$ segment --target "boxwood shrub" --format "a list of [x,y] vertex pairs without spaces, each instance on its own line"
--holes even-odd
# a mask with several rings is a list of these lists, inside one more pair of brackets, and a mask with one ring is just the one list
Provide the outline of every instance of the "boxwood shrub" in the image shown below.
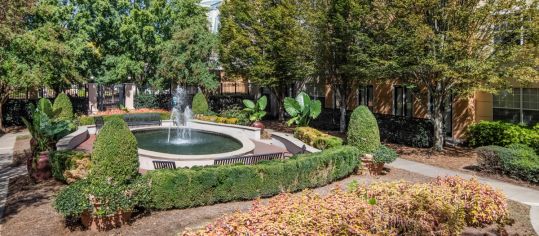
[[307,127],[299,127],[294,130],[294,136],[304,142],[316,148],[321,150],[335,147],[342,146],[343,142],[341,138],[329,135],[318,130],[313,128]]
[[498,121],[482,121],[472,125],[468,128],[467,139],[470,146],[475,147],[492,145],[505,146],[512,144],[524,144],[530,146],[539,152],[539,124],[532,128],[530,128],[520,125]]
[[485,146],[477,149],[478,157],[479,157],[478,162],[481,168],[484,170],[502,174],[534,183],[539,183],[539,155],[537,155],[533,149],[525,145],[519,144],[511,144],[506,147],[496,146]]
[[355,109],[351,115],[347,133],[347,141],[349,145],[355,146],[363,153],[372,153],[378,149],[380,145],[380,135],[378,125],[375,117],[366,106],[360,106]]
[[205,114],[209,109],[208,103],[206,98],[204,94],[202,92],[198,92],[193,98],[192,105],[192,110],[194,114]]
[[137,142],[135,137],[129,129],[127,125],[123,120],[117,119],[113,119],[106,122],[96,138],[92,153],[92,168],[90,173],[90,177],[95,178],[102,178],[106,179],[111,178],[113,181],[121,183],[134,179],[138,174],[138,166],[139,168]]
[[151,184],[149,207],[157,209],[184,208],[207,205],[222,202],[254,199],[258,197],[268,197],[284,192],[292,192],[304,189],[322,186],[347,176],[353,172],[359,164],[359,152],[355,147],[343,146],[316,153],[298,155],[286,160],[262,162],[256,165],[229,165],[193,168],[189,169],[159,170],[151,171],[145,176]]
[[73,107],[69,97],[64,93],[60,93],[56,98],[54,101],[53,107],[53,111],[57,114],[57,118],[63,120],[72,120],[73,118]]
[[384,145],[380,145],[380,146],[373,154],[373,161],[376,163],[390,163],[394,161],[395,161],[398,156],[398,155],[395,150],[392,149]]

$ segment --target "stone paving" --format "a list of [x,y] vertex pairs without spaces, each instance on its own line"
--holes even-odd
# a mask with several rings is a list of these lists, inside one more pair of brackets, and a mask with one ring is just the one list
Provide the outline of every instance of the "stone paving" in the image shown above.
[[22,135],[28,134],[28,132],[19,132],[17,133],[9,133],[4,135],[0,137],[0,219],[2,218],[4,213],[6,200],[8,192],[8,185],[10,179],[27,173],[26,166],[24,165],[16,166],[12,166],[13,158],[13,151],[16,139],[17,136]]
[[539,191],[532,189],[511,184],[491,179],[442,168],[399,158],[395,162],[388,164],[388,166],[431,177],[444,176],[458,176],[469,179],[470,178],[476,178],[481,182],[489,185],[504,192],[507,198],[530,206],[530,219],[533,227],[537,234],[539,234]]

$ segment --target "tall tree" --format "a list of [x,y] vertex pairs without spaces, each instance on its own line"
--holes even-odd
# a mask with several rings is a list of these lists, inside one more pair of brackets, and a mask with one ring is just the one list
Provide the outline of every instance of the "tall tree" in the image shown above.
[[340,110],[340,131],[344,133],[346,126],[346,114],[347,102],[354,93],[352,93],[354,86],[368,83],[371,79],[376,78],[376,71],[380,65],[376,59],[382,52],[382,47],[378,47],[374,42],[377,32],[373,25],[371,11],[371,5],[369,0],[323,0],[317,2],[318,6],[314,8],[313,14],[311,18],[317,26],[316,42],[317,54],[317,67],[321,76],[332,86],[332,90],[336,93],[339,100]]
[[[466,1],[450,0],[402,0],[396,1],[378,0],[374,2],[373,14],[377,15],[376,21],[383,29],[384,36],[379,38],[377,43],[391,48],[392,52],[390,56],[385,58],[389,64],[386,71],[388,75],[418,86],[427,88],[432,101],[432,119],[434,123],[435,149],[442,150],[444,142],[443,125],[444,102],[452,95],[456,97],[469,95],[474,91],[483,90],[492,92],[512,79],[519,81],[538,81],[537,38],[528,40],[530,28],[525,26],[531,24],[537,25],[537,15],[528,14],[530,9],[536,10],[536,2],[532,7],[523,0],[470,0]],[[524,46],[520,45],[523,40]]]
[[225,2],[221,8],[220,51],[220,60],[227,74],[248,79],[253,82],[272,89],[278,100],[279,119],[284,121],[284,111],[282,103],[286,95],[286,89],[296,81],[304,79],[313,75],[315,70],[314,61],[312,32],[309,27],[305,8],[310,6],[307,1],[287,0],[276,1],[266,0],[231,0]]

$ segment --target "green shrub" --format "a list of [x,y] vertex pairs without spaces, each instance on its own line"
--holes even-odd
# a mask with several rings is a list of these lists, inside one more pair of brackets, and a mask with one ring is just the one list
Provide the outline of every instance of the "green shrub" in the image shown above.
[[209,109],[208,103],[205,96],[202,92],[198,92],[193,98],[192,104],[192,108],[193,114],[205,114]]
[[[80,126],[87,125],[95,125],[95,123],[94,116],[82,116],[78,118],[78,122]],[[113,119],[123,119],[123,118],[125,114],[115,114],[113,115],[106,115],[102,116],[105,122],[109,121]],[[162,120],[169,120],[170,118],[170,112],[159,112],[160,118]],[[128,113],[131,114],[149,114],[147,113]]]
[[469,126],[467,133],[467,139],[470,146],[474,147],[494,145],[501,146],[505,146],[518,143],[530,146],[539,152],[539,128],[528,128],[524,126],[498,121],[480,121],[480,122]]
[[138,166],[139,168],[138,157],[137,142],[135,136],[133,135],[124,121],[119,119],[112,119],[106,123],[99,133],[94,144],[92,155],[92,168],[90,176],[95,178],[100,177],[105,178],[110,178],[114,181],[121,183],[134,179],[138,174]]
[[60,191],[54,201],[53,205],[56,210],[61,214],[66,217],[79,217],[84,211],[89,209],[91,206],[86,190],[90,183],[87,179],[75,182],[74,184],[68,186]]
[[390,163],[394,161],[395,161],[398,156],[398,154],[392,149],[384,145],[380,145],[378,149],[373,153],[373,162],[378,163]]
[[38,109],[44,113],[50,118],[54,118],[53,107],[52,109],[52,104],[49,99],[44,98],[40,98],[37,105],[37,109]]
[[519,144],[512,144],[507,147],[493,146],[486,146],[476,149],[478,154],[478,163],[483,170],[504,174],[512,177],[517,178],[534,183],[539,183],[539,157],[533,149],[525,145]]
[[74,151],[68,150],[70,151],[56,151],[50,154],[50,158],[52,173],[53,177],[58,180],[62,181],[66,181],[64,174],[65,171],[75,169],[76,161],[84,158],[88,158],[89,154],[81,151]]
[[355,146],[363,153],[372,153],[378,149],[380,145],[380,137],[378,125],[375,117],[366,106],[360,106],[354,110],[351,116],[347,133],[347,141],[349,145]]
[[260,163],[256,165],[231,165],[195,168],[189,169],[159,170],[148,172],[146,176],[152,185],[150,202],[149,207],[160,209],[183,208],[199,206],[229,201],[254,199],[258,197],[266,197],[275,195],[282,192],[292,192],[304,189],[322,186],[349,175],[358,167],[359,162],[358,157],[359,153],[356,148],[349,146],[344,146],[326,150],[322,152],[295,156],[287,160],[271,161]]
[[54,101],[53,108],[54,113],[57,114],[57,118],[61,120],[72,120],[73,118],[73,107],[69,97],[64,93],[60,93],[56,98]]
[[316,148],[321,150],[335,147],[342,146],[343,142],[341,138],[329,135],[322,132],[313,128],[307,127],[297,127],[294,131],[294,136],[304,142]]

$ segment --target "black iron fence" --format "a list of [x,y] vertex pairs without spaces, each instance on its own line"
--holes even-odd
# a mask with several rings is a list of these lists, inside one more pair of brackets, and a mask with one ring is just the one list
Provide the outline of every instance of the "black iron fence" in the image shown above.
[[88,114],[88,89],[87,85],[74,85],[69,88],[60,91],[56,91],[50,88],[42,87],[44,88],[21,88],[15,89],[10,92],[8,101],[3,106],[3,114],[4,126],[23,126],[22,117],[29,118],[30,111],[28,109],[30,104],[36,104],[40,98],[46,98],[53,102],[57,95],[62,92],[66,93],[69,96],[72,103],[74,112],[80,115],[84,115]]
[[125,84],[119,84],[115,85],[98,85],[97,90],[97,95],[98,111],[105,111],[109,109],[115,109],[120,108],[125,105]]

